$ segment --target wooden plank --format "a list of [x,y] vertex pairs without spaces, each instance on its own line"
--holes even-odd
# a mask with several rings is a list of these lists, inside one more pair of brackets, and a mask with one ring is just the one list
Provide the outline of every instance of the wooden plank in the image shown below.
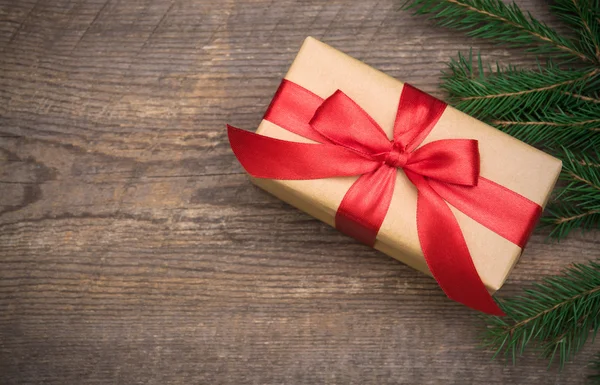
[[[398,1],[265,1],[101,0],[75,1],[42,0],[26,2],[0,2],[0,356],[0,384],[170,383],[249,384],[293,383],[394,384],[484,383],[583,384],[593,347],[588,347],[564,372],[546,371],[545,362],[529,355],[514,368],[475,348],[482,324],[474,313],[447,300],[431,279],[334,231],[250,185],[229,149],[224,130],[225,121],[246,128],[255,127],[300,44],[307,35],[315,36],[382,70],[439,96],[438,77],[448,58],[471,46],[485,51],[484,59],[533,66],[534,58],[432,26],[430,22],[399,11]],[[538,231],[502,294],[514,294],[525,284],[575,262],[600,257],[600,233],[575,234],[560,244],[546,242],[546,234]],[[542,0],[520,2],[542,19],[554,22]]]

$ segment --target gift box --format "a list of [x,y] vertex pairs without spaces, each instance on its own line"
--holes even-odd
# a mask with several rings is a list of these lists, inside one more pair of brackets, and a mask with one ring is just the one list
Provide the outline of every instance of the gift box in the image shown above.
[[518,260],[524,246],[549,197],[561,171],[561,161],[465,114],[309,36],[305,41],[291,66],[255,134],[229,127],[229,138],[234,152],[256,185],[312,216],[370,245],[395,259],[436,278],[448,296],[473,308],[493,314],[502,314],[489,295],[501,287]]

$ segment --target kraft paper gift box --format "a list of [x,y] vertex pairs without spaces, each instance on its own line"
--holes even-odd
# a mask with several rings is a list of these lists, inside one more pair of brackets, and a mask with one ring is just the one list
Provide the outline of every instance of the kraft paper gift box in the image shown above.
[[[561,161],[465,114],[448,106],[421,145],[440,139],[474,139],[478,141],[480,157],[480,175],[513,191],[544,207],[558,178],[562,166]],[[311,91],[322,98],[327,98],[337,90],[341,90],[357,103],[383,128],[388,137],[392,139],[393,127],[403,83],[309,36],[305,41],[285,78]],[[420,246],[416,224],[417,190],[402,171],[398,170],[396,183],[389,209],[375,240],[374,248],[418,270],[431,275]],[[491,294],[500,288],[519,259],[522,249],[449,205],[459,224],[479,276]],[[324,179],[302,180],[280,180],[251,178],[255,184],[279,198],[327,224],[334,226],[336,212],[345,194],[358,177],[335,177]],[[282,140],[306,143],[314,142],[280,127],[269,121],[263,119],[255,133]]]

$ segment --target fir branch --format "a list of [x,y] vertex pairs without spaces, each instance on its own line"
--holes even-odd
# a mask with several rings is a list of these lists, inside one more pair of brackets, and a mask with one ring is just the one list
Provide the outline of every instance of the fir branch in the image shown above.
[[600,20],[594,16],[600,13],[600,0],[556,0],[551,7],[555,14],[568,25],[571,26],[580,39],[582,49],[588,52],[588,56],[594,57],[596,62],[600,64]]
[[[567,86],[571,86],[576,83],[584,81],[600,73],[600,69],[582,73],[577,71],[567,71],[555,70],[554,73],[546,69],[539,71],[511,70],[509,69],[503,73],[497,72],[495,76],[491,76],[488,80],[504,80],[506,85],[515,87],[519,85],[513,77],[506,75],[523,75],[523,81],[530,81],[537,80],[550,83],[547,85],[541,85],[517,91],[507,91],[488,94],[469,96],[463,96],[458,100],[465,101],[487,99],[493,99],[518,96],[546,91],[554,90]],[[562,76],[568,79],[556,82],[555,77],[560,77]],[[479,85],[483,85],[480,81]]]
[[[567,159],[564,163],[561,178],[569,183],[560,189],[557,198],[564,201],[583,203],[594,209],[597,207],[591,205],[595,203],[600,210],[600,150],[592,150],[590,154],[580,154],[581,158],[577,159],[572,151],[563,147],[563,154],[562,158]],[[568,193],[577,193],[569,197],[564,197]]]
[[592,163],[592,161],[584,160],[580,160],[576,162],[583,166],[593,167],[596,168],[600,168],[600,163]]
[[597,182],[592,181],[591,178],[587,179],[576,174],[570,171],[569,170],[568,175],[568,176],[572,178],[576,181],[584,184],[590,187],[595,190],[600,192],[600,184]]
[[575,98],[582,99],[580,100],[588,101],[594,103],[600,103],[600,98],[586,96],[570,92],[566,91],[563,91],[562,94],[565,95]]
[[550,216],[541,218],[543,224],[554,226],[549,236],[561,239],[568,235],[573,230],[576,228],[587,230],[593,228],[599,228],[600,218],[600,210],[590,209],[581,213],[582,209],[572,205],[551,203],[546,209],[546,213]]
[[580,228],[584,230],[595,228],[600,228],[600,152],[592,150],[589,154],[580,154],[580,158],[576,158],[572,151],[563,148],[563,153],[558,155],[564,160],[561,178],[565,183],[556,188],[556,198],[549,205],[546,210],[549,216],[542,218],[542,223],[554,226],[550,236],[562,238],[575,228]]
[[507,133],[528,143],[540,145],[551,149],[560,146],[567,146],[575,150],[583,151],[600,145],[600,105],[589,108],[585,107],[568,109],[557,106],[553,109],[540,109],[529,112],[516,110],[508,112],[505,119],[499,120],[488,120],[488,122]]
[[484,345],[496,351],[495,356],[501,353],[512,356],[513,361],[524,352],[527,345],[532,344],[546,357],[550,359],[550,364],[557,356],[561,367],[581,349],[591,335],[592,340],[600,327],[600,264],[596,262],[589,262],[585,264],[576,264],[564,271],[562,275],[546,278],[542,282],[524,290],[522,295],[506,299],[498,299],[499,305],[507,315],[506,317],[485,316],[488,325],[484,333]]
[[599,122],[600,124],[600,119],[592,119],[588,120],[571,122],[562,122],[548,121],[529,121],[525,122],[517,121],[502,121],[498,120],[492,121],[492,123],[498,125],[506,127],[513,125],[524,125],[547,126],[552,126],[556,127],[569,126],[591,125],[595,126],[588,129],[591,131],[600,131],[600,128],[595,127]]
[[406,9],[414,9],[416,14],[429,14],[440,25],[461,30],[468,30],[468,36],[484,38],[494,40],[512,47],[521,46],[530,46],[529,51],[540,54],[554,54],[558,57],[568,60],[577,59],[589,62],[597,63],[596,57],[584,52],[578,44],[562,36],[545,24],[535,19],[529,14],[525,15],[516,4],[505,5],[502,0],[408,0],[404,7]]
[[557,83],[551,84],[546,86],[534,88],[529,89],[520,91],[506,92],[493,94],[464,97],[460,98],[460,100],[465,101],[483,99],[501,98],[519,96],[532,93],[554,90],[557,88],[570,85],[578,81],[584,80],[589,77],[596,74],[598,71],[593,71],[581,76],[574,79],[567,80]]
[[593,111],[589,117],[594,118],[600,113],[600,107],[595,111],[594,105],[600,103],[600,99],[590,96],[600,85],[600,68],[592,68],[576,70],[564,70],[549,62],[545,67],[539,66],[534,70],[518,69],[512,66],[502,67],[497,64],[495,70],[488,66],[486,70],[483,66],[481,56],[477,55],[478,66],[473,65],[474,59],[471,51],[467,57],[459,53],[458,59],[452,59],[442,76],[443,82],[442,87],[448,91],[450,103],[457,108],[482,120],[489,119],[501,120],[507,113],[516,111],[529,112],[556,107],[566,110],[575,110],[583,108]]
[[600,214],[600,211],[597,211],[592,210],[579,214],[573,215],[569,217],[564,217],[558,218],[553,221],[556,224],[562,224],[579,220],[582,220],[583,218],[591,216],[596,214]]

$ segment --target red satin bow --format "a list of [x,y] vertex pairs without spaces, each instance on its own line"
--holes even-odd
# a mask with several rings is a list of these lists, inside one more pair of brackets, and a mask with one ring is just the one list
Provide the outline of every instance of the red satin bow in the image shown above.
[[477,140],[451,139],[435,141],[417,148],[434,126],[446,108],[446,104],[407,84],[403,88],[394,127],[394,139],[390,141],[383,130],[361,107],[339,90],[325,100],[294,83],[284,80],[265,115],[266,119],[288,130],[321,143],[311,144],[284,141],[259,135],[228,126],[230,144],[241,165],[254,177],[286,180],[326,178],[340,176],[360,176],[344,196],[336,214],[335,225],[339,230],[372,246],[390,205],[398,169],[402,169],[418,190],[417,211],[417,230],[423,254],[432,274],[448,297],[480,311],[497,315],[504,315],[483,284],[475,268],[461,230],[447,202],[500,235],[523,248],[541,212],[541,207],[518,194],[479,176],[479,156]]

